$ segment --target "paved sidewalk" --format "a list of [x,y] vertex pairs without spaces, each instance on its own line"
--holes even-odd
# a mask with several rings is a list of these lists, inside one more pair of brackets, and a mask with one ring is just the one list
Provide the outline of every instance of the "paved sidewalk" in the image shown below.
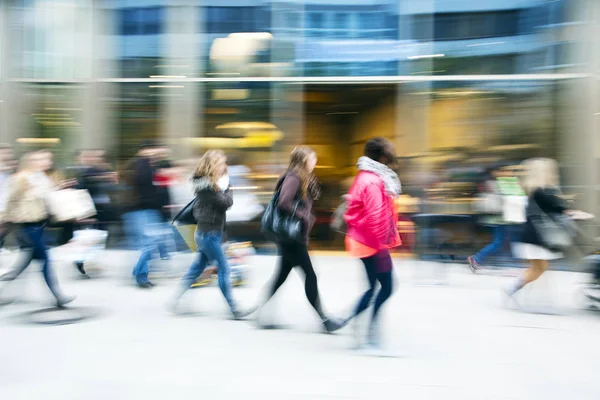
[[[451,399],[596,400],[600,398],[600,348],[596,345],[600,336],[600,316],[580,311],[576,285],[588,278],[581,273],[553,272],[526,292],[522,300],[528,308],[552,307],[564,315],[536,315],[505,309],[501,290],[513,278],[489,275],[473,276],[464,265],[444,265],[445,275],[435,275],[435,263],[396,260],[397,290],[384,313],[384,330],[387,347],[402,358],[379,358],[364,356],[352,350],[352,329],[348,328],[335,335],[321,335],[319,324],[304,296],[301,280],[293,273],[272,304],[265,322],[275,321],[289,326],[285,330],[259,331],[252,323],[227,320],[225,303],[216,286],[189,291],[185,304],[200,315],[174,318],[164,308],[175,288],[176,279],[157,280],[159,286],[147,292],[131,286],[129,274],[136,255],[125,251],[107,251],[101,258],[98,267],[104,271],[100,277],[87,281],[77,280],[73,267],[57,263],[64,291],[79,295],[73,307],[92,307],[102,312],[97,318],[71,325],[51,326],[23,324],[22,313],[49,305],[48,292],[36,267],[5,290],[18,294],[22,302],[0,307],[0,399],[211,399]],[[344,315],[358,298],[365,285],[361,264],[349,257],[314,257],[324,304],[332,313]],[[233,291],[242,305],[256,302],[275,267],[276,257],[258,256],[253,259],[249,286]],[[187,267],[192,255],[180,255],[170,262],[159,264],[177,276]],[[445,280],[445,286],[424,286],[432,278]],[[76,309],[65,314],[76,315]]]

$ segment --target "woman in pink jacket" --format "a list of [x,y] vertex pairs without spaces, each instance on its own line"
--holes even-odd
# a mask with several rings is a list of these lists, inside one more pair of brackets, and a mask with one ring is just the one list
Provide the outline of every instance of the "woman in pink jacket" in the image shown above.
[[352,256],[360,258],[364,265],[370,287],[364,294],[358,303],[349,321],[367,309],[375,294],[376,281],[382,286],[376,297],[367,340],[367,347],[379,348],[381,344],[378,329],[378,316],[381,307],[392,294],[393,266],[389,250],[402,244],[397,229],[397,215],[394,209],[393,199],[401,193],[401,183],[396,173],[388,166],[395,162],[394,146],[384,138],[376,138],[367,142],[364,149],[364,156],[359,158],[358,165],[359,172],[350,189],[347,199],[347,209],[344,217],[347,223],[346,248]]

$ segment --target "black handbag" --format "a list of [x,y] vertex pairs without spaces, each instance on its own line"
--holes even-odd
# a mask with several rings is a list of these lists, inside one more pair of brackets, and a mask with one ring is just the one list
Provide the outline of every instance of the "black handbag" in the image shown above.
[[269,203],[263,215],[261,222],[261,230],[267,239],[276,242],[302,242],[304,239],[304,224],[302,220],[296,216],[296,211],[301,202],[299,199],[296,202],[294,210],[291,214],[283,210],[279,206],[279,200],[281,188],[278,187],[273,197]]
[[548,213],[544,212],[536,201],[531,199],[534,211],[534,215],[530,216],[530,220],[542,243],[545,247],[553,251],[558,251],[565,250],[574,244],[574,240],[577,235],[578,228],[573,220],[564,214]]
[[173,219],[172,224],[177,226],[178,225],[195,225],[198,223],[194,217],[193,212],[194,205],[198,199],[195,198],[187,204]]

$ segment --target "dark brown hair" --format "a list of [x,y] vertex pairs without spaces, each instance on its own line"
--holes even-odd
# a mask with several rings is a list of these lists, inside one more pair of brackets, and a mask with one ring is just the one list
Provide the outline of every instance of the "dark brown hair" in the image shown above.
[[375,161],[388,165],[393,165],[396,163],[396,159],[395,150],[393,144],[388,140],[382,137],[377,137],[368,141],[367,141],[364,147],[364,155],[369,158]]

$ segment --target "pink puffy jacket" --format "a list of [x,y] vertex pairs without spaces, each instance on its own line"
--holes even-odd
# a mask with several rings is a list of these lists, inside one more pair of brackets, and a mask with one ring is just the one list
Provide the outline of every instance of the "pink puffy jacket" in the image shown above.
[[347,223],[347,235],[358,242],[378,250],[388,249],[400,246],[402,243],[397,229],[398,219],[395,211],[392,197],[386,193],[383,180],[377,174],[361,170],[355,179],[349,191],[347,199],[347,209],[344,217]]

